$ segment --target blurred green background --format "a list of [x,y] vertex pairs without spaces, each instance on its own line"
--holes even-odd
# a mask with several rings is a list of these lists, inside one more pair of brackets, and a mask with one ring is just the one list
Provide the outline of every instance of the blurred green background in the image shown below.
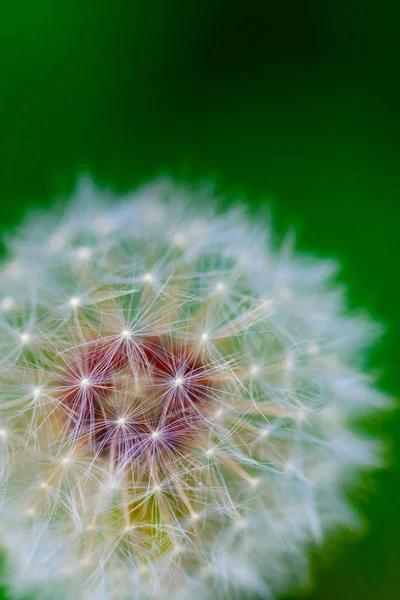
[[[372,365],[382,367],[381,385],[396,397],[400,388],[399,324],[400,110],[398,15],[395,2],[363,0],[283,0],[279,2],[222,0],[3,0],[0,10],[0,228],[16,224],[29,206],[47,206],[53,196],[71,190],[79,172],[90,172],[100,182],[124,190],[165,171],[187,181],[210,178],[230,201],[239,196],[256,206],[271,203],[278,233],[293,225],[297,228],[299,248],[322,255],[338,257],[343,263],[342,279],[349,284],[351,306],[364,305],[389,328],[381,347],[373,355]],[[354,499],[370,523],[366,534],[328,542],[322,552],[315,553],[313,585],[307,597],[311,600],[400,598],[400,473],[396,465],[399,458],[400,420],[397,414],[375,424],[378,433],[392,440],[391,468],[368,479]]]

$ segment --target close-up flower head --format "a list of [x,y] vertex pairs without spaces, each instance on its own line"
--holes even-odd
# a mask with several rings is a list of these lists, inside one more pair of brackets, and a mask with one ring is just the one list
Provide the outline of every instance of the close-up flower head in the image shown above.
[[340,525],[352,528],[359,520],[347,498],[347,490],[358,482],[361,470],[381,464],[381,446],[358,428],[358,421],[387,403],[364,368],[365,351],[379,334],[379,328],[364,315],[348,313],[342,289],[335,282],[336,262],[295,254],[290,237],[274,247],[266,214],[253,221],[242,208],[218,211],[210,188],[189,188],[164,178],[117,199],[85,178],[63,210],[33,215],[18,232],[7,239],[7,256],[1,268],[0,446],[2,459],[0,543],[6,553],[7,581],[14,593],[35,593],[40,598],[126,600],[237,598],[250,591],[268,599],[306,581],[308,547],[321,544],[328,532]]
[[13,0],[1,3],[0,22],[0,600],[398,600],[400,596],[400,422],[399,399],[400,279],[398,275],[400,205],[399,8],[394,0],[284,0]]

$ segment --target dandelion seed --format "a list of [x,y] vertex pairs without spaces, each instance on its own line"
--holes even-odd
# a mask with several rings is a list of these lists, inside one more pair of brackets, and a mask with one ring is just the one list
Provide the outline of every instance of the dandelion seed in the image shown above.
[[172,237],[174,245],[178,246],[179,247],[183,246],[185,244],[186,238],[184,234],[180,233],[177,233]]
[[284,465],[284,472],[288,475],[290,475],[294,473],[295,472],[295,468],[293,464],[294,463],[289,462]]
[[85,568],[89,568],[93,565],[93,561],[89,558],[85,558],[80,562],[80,566],[84,567]]
[[289,370],[293,368],[294,366],[294,360],[292,356],[287,356],[284,360],[284,365],[285,369]]
[[14,299],[8,296],[7,296],[3,298],[0,304],[0,308],[5,311],[7,311],[14,307],[15,306],[15,302]]
[[307,351],[309,355],[313,356],[317,354],[319,350],[318,344],[315,342],[313,342],[309,344],[307,348]]
[[81,247],[77,249],[76,253],[79,260],[84,261],[90,259],[92,255],[92,251],[90,248],[86,247]]
[[299,410],[297,413],[297,421],[300,423],[304,422],[306,418],[306,414],[304,410]]
[[26,345],[30,343],[31,339],[31,337],[29,333],[23,333],[21,334],[20,335],[20,341],[22,345]]
[[255,488],[259,486],[260,482],[259,479],[255,478],[249,478],[249,480],[248,480],[251,486]]
[[236,519],[235,522],[235,528],[239,530],[242,529],[244,529],[246,524],[245,525],[245,521],[242,519]]
[[77,297],[72,297],[71,299],[70,297],[69,303],[71,307],[76,308],[80,306],[81,302],[79,298]]

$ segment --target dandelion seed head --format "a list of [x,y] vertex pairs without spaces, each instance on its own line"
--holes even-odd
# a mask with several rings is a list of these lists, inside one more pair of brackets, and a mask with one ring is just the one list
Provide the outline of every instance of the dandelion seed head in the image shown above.
[[378,329],[370,319],[361,320],[343,309],[345,302],[333,279],[332,263],[303,257],[271,245],[270,223],[254,224],[239,210],[220,212],[204,199],[209,192],[194,192],[165,181],[153,182],[116,203],[86,179],[61,217],[56,212],[25,226],[12,242],[9,253],[12,258],[0,268],[0,321],[3,349],[0,370],[1,469],[0,542],[10,557],[9,583],[20,591],[45,590],[61,600],[157,600],[161,590],[170,600],[221,600],[250,592],[273,599],[285,592],[287,579],[302,581],[307,549],[314,540],[319,544],[334,524],[353,526],[353,516],[341,484],[362,469],[379,465],[381,459],[375,442],[357,432],[356,420],[385,407],[386,397],[375,388],[362,360]]

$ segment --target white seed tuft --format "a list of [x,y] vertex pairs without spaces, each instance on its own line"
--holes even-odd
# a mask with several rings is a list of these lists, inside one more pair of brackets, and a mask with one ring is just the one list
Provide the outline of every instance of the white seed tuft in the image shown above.
[[80,298],[76,297],[72,297],[71,299],[70,297],[69,303],[71,307],[75,308],[79,307],[81,303]]
[[15,302],[13,298],[8,296],[6,296],[1,300],[0,305],[1,309],[5,311],[7,311],[14,307],[15,306]]
[[26,345],[30,343],[31,339],[31,337],[29,333],[28,333],[25,332],[20,334],[20,340],[22,345]]

